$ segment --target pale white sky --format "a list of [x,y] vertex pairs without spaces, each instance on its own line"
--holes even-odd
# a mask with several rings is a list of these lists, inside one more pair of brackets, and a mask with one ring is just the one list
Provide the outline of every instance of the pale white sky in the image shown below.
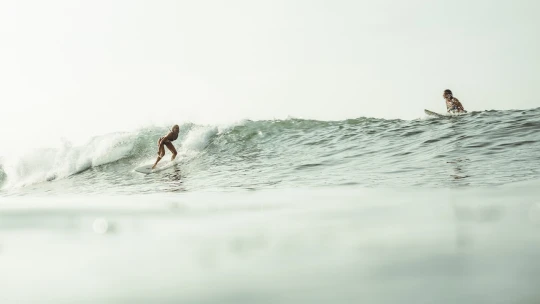
[[120,130],[129,130],[152,123],[162,124],[176,122],[222,123],[243,119],[264,119],[292,117],[323,119],[342,119],[363,116],[412,119],[423,116],[423,108],[444,112],[443,90],[450,87],[468,110],[527,108],[540,106],[535,89],[540,83],[540,1],[532,0],[503,1],[473,0],[369,0],[263,0],[189,1],[97,0],[89,1],[67,0],[0,0],[0,135],[4,142],[22,142],[13,138],[14,131],[30,142],[42,138],[73,137],[76,132],[89,136]]

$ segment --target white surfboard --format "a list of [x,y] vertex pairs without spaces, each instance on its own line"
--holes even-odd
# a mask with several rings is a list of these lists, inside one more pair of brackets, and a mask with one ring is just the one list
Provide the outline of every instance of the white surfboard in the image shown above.
[[162,161],[155,167],[157,168],[152,169],[153,164],[147,165],[146,165],[135,168],[135,171],[140,173],[147,174],[159,172],[166,169],[173,167],[174,165],[178,163],[177,160],[173,160],[175,161]]
[[424,110],[425,114],[432,116],[441,118],[444,117],[451,117],[460,116],[468,113],[467,111],[459,112],[450,112],[446,114],[440,114],[426,109]]
[[445,117],[446,115],[441,114],[427,110],[426,108],[425,111],[424,109],[425,114],[432,116],[439,117]]

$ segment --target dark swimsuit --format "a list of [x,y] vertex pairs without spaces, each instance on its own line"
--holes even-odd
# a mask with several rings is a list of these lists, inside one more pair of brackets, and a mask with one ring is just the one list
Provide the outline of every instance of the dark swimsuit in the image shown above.
[[[169,143],[177,139],[178,137],[178,133],[176,133],[172,132],[170,133],[166,136],[164,137],[160,137],[158,141],[158,147],[160,142],[163,138],[167,138],[167,142],[166,140],[165,144],[168,143]],[[173,138],[168,138],[169,134],[170,134],[172,133],[172,137]]]

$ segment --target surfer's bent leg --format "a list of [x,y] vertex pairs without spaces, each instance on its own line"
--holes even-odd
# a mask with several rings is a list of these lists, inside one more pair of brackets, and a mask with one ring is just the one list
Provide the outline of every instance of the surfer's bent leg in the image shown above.
[[171,142],[166,142],[165,144],[170,151],[171,151],[172,155],[171,161],[174,160],[177,154],[177,152],[174,146]]

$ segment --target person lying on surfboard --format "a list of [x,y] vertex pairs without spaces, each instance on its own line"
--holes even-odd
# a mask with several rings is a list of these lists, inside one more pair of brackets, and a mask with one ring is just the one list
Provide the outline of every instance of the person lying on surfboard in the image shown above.
[[459,100],[457,98],[453,97],[453,94],[451,90],[448,89],[444,91],[443,96],[446,100],[447,112],[452,113],[467,113],[467,112],[463,107]]
[[165,151],[164,146],[168,146],[166,147],[171,151],[172,155],[171,161],[172,161],[176,158],[177,152],[172,142],[178,138],[179,131],[179,127],[178,125],[174,125],[172,129],[166,136],[162,137],[158,140],[158,156],[156,161],[152,168],[153,169],[154,169],[165,154]]

